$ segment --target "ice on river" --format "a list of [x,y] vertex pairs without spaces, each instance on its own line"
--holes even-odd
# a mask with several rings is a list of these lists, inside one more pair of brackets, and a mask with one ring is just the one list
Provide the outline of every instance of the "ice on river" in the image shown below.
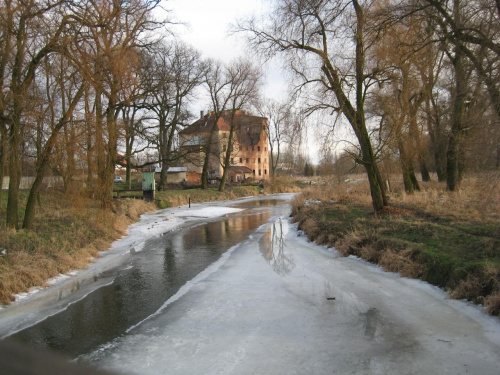
[[228,207],[215,203],[205,203],[160,210],[142,215],[140,221],[129,226],[127,235],[114,242],[108,250],[101,253],[99,258],[87,269],[58,276],[49,280],[47,288],[38,287],[32,288],[29,292],[19,294],[15,296],[16,301],[5,308],[0,308],[0,338],[4,338],[33,325],[65,309],[73,303],[83,298],[96,289],[114,282],[112,277],[102,277],[106,272],[122,266],[126,267],[132,254],[143,250],[147,241],[175,229],[181,225],[193,220],[209,219],[241,211],[241,208]]
[[478,308],[459,301],[448,300],[442,291],[423,282],[402,278],[393,273],[388,273],[355,258],[343,258],[321,247],[308,243],[286,219],[282,218],[259,228],[248,240],[240,244],[195,278],[156,313],[120,337],[82,358],[100,367],[125,373],[148,374],[500,374],[500,325],[498,319],[482,314]]

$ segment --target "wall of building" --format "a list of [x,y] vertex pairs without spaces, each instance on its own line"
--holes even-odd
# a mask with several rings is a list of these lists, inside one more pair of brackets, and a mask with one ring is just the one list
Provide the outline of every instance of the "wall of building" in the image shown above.
[[[233,133],[233,150],[231,154],[231,165],[242,165],[248,167],[252,172],[252,178],[256,180],[264,180],[269,178],[269,161],[268,140],[266,131],[267,123],[267,119],[248,115],[244,112],[240,111],[246,119],[246,123]],[[216,178],[221,178],[223,174],[223,169],[222,165],[225,157],[226,151],[229,146],[229,130],[218,130],[217,136],[215,136],[212,146],[213,155],[210,156],[209,163],[209,173]],[[202,172],[204,153],[200,148],[197,156],[191,155],[186,159],[183,165],[187,167],[189,171],[200,173]],[[181,144],[192,143],[203,135],[190,132],[192,133],[183,135],[181,132]],[[250,129],[247,136],[244,132],[245,129]],[[243,139],[238,139],[238,134],[243,135]]]
[[[42,185],[45,188],[49,188],[60,187],[64,186],[64,182],[62,176],[51,176],[49,177],[44,177]],[[21,177],[20,185],[20,189],[23,190],[31,189],[31,187],[36,177]],[[10,178],[7,176],[3,178],[1,189],[4,190],[8,190]]]

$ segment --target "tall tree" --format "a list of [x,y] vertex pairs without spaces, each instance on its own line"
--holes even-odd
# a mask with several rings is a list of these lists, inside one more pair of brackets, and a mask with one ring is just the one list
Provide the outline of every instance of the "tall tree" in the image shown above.
[[500,51],[500,44],[497,37],[500,30],[500,16],[497,3],[479,0],[408,0],[397,4],[393,8],[396,20],[400,20],[409,17],[419,16],[425,20],[432,19],[432,23],[436,26],[434,38],[428,41],[438,43],[450,61],[453,80],[452,100],[450,104],[451,130],[447,147],[447,186],[449,190],[455,190],[459,188],[465,162],[464,157],[464,144],[467,139],[467,130],[469,126],[466,122],[468,104],[471,100],[470,93],[470,67],[471,65],[486,87],[492,105],[500,120],[500,82],[498,74]]
[[[356,0],[349,1],[343,0],[330,1],[322,0],[279,0],[264,24],[258,24],[254,19],[237,25],[237,31],[246,32],[250,44],[260,51],[268,54],[285,53],[294,60],[300,59],[307,60],[308,68],[297,72],[304,84],[318,83],[327,95],[334,100],[330,106],[343,114],[352,128],[359,143],[361,151],[360,161],[365,168],[369,182],[373,206],[376,212],[388,204],[382,179],[366,123],[365,112],[365,102],[369,80],[377,71],[376,67],[369,67],[365,62],[367,44],[366,27],[366,6]],[[339,56],[336,52],[340,47],[345,53]]]
[[[203,165],[201,179],[203,190],[208,188],[209,165],[214,152],[214,143],[219,141],[214,139],[219,121],[230,100],[229,89],[231,84],[230,77],[225,74],[225,67],[220,61],[212,60],[208,60],[208,68],[205,75],[204,83],[209,94],[212,109],[212,113],[207,115],[211,121],[212,117],[213,119],[212,127],[209,130],[208,136],[204,141],[203,150],[204,154],[203,159]],[[217,159],[220,160],[220,155],[216,154]]]
[[161,26],[152,20],[152,10],[158,5],[159,0],[108,1],[97,0],[90,0],[83,3],[75,3],[75,8],[80,18],[86,21],[78,31],[79,39],[77,43],[72,44],[73,49],[74,63],[83,73],[86,80],[95,88],[95,142],[97,161],[97,196],[103,207],[109,207],[111,203],[114,170],[117,162],[118,131],[117,122],[122,107],[129,101],[130,89],[137,79],[137,71],[139,63],[138,49],[149,45],[152,41],[144,38],[147,33]]
[[247,60],[239,59],[228,66],[226,72],[227,78],[230,83],[227,94],[229,98],[228,109],[230,111],[229,122],[230,129],[228,137],[228,145],[223,160],[223,173],[219,187],[219,191],[224,191],[225,186],[230,166],[231,156],[234,150],[234,139],[235,131],[239,130],[240,123],[237,120],[236,112],[258,102],[260,87],[260,83],[262,75],[261,71],[255,66]]
[[268,119],[268,125],[266,129],[268,139],[270,164],[271,178],[275,179],[276,169],[280,162],[281,152],[283,151],[283,147],[286,140],[287,125],[291,125],[291,106],[287,103],[282,103],[269,99],[265,99],[259,108],[260,114]]
[[180,125],[184,125],[189,116],[187,108],[189,103],[194,97],[196,88],[201,84],[207,68],[205,63],[201,60],[200,53],[187,45],[182,43],[174,43],[170,45],[161,44],[156,48],[149,66],[144,72],[148,77],[144,78],[148,83],[146,105],[152,115],[148,118],[155,121],[158,133],[156,140],[161,168],[159,190],[165,190],[167,185],[167,169],[179,156],[173,153],[174,141]]
[[25,122],[22,120],[28,104],[30,88],[34,81],[36,70],[45,58],[59,49],[68,24],[71,20],[71,16],[67,14],[66,2],[49,0],[39,1],[32,0],[20,2],[5,0],[2,5],[2,31],[0,39],[1,47],[0,76],[0,117],[2,132],[8,139],[8,154],[9,186],[6,221],[8,226],[13,227],[18,226],[19,188],[21,177],[20,148],[23,140]]

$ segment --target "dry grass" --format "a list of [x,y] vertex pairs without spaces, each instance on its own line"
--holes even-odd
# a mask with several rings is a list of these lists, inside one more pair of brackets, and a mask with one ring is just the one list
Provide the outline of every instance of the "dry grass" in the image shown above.
[[295,180],[289,177],[282,176],[273,178],[264,182],[264,191],[266,194],[287,193],[298,192],[302,190],[297,184]]
[[256,196],[260,194],[261,188],[258,186],[235,186],[233,187],[227,187],[224,192],[219,192],[217,189],[213,188],[205,190],[201,189],[175,190],[170,190],[158,192],[156,194],[156,205],[161,208],[174,207],[186,205],[191,201],[191,203],[198,203],[214,201],[227,200],[248,196]]
[[374,216],[367,182],[364,176],[351,176],[345,181],[332,181],[322,186],[306,190],[292,202],[292,216],[311,241],[335,247],[343,255],[355,255],[381,266],[388,271],[398,272],[403,276],[423,279],[447,289],[453,298],[466,299],[483,304],[487,312],[494,315],[500,315],[500,172],[472,176],[464,181],[459,192],[447,192],[443,183],[433,182],[421,184],[422,191],[411,195],[404,193],[402,181],[395,178],[391,181],[390,206],[381,213]]
[[470,177],[463,182],[460,190],[456,192],[449,192],[445,190],[445,184],[436,182],[426,183],[422,183],[423,191],[419,193],[408,195],[401,191],[392,195],[392,203],[416,208],[430,215],[451,217],[456,220],[474,221],[483,222],[496,222],[500,221],[500,172],[491,172],[475,175]]
[[[32,287],[45,285],[47,279],[72,270],[86,268],[91,259],[98,256],[98,252],[106,250],[112,242],[124,234],[127,227],[133,222],[137,220],[140,214],[157,208],[153,204],[138,200],[123,200],[116,202],[113,211],[104,211],[100,209],[97,203],[82,196],[66,197],[56,191],[42,195],[43,204],[38,209],[33,231],[7,229],[3,226],[0,231],[0,249],[5,249],[7,253],[0,257],[0,303],[5,304],[12,302],[14,294],[27,291]],[[4,210],[0,210],[0,214],[4,214]]]
[[499,316],[500,314],[500,292],[497,292],[485,298],[484,304],[485,308],[485,311],[490,314],[493,315]]

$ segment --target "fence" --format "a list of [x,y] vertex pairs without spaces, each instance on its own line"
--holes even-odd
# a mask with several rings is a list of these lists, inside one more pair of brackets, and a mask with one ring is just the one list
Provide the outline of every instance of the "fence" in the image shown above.
[[[46,188],[62,187],[64,184],[62,176],[50,176],[48,177],[44,177],[43,182],[43,186]],[[20,188],[21,190],[25,190],[30,189],[36,177],[21,177]],[[3,178],[2,185],[2,190],[8,190],[10,178],[8,176]]]

